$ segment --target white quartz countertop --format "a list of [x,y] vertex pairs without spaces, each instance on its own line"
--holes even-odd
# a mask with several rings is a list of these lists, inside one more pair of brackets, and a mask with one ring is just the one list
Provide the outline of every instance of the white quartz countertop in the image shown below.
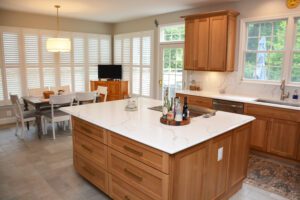
[[160,123],[161,112],[148,109],[150,107],[161,105],[162,102],[158,100],[143,98],[138,98],[138,111],[124,111],[128,100],[123,100],[100,103],[89,104],[77,106],[60,108],[61,110],[77,117],[131,139],[170,154],[173,154],[210,139],[254,120],[255,117],[218,111],[217,111],[215,116],[208,118],[204,118],[201,116],[193,118],[192,117],[190,125],[177,127],[165,125]]
[[[287,109],[298,110],[300,111],[300,107],[291,106],[272,103],[259,102],[255,101],[259,99],[259,98],[252,97],[248,97],[236,95],[226,94],[222,94],[215,92],[201,91],[181,90],[180,91],[176,91],[176,93],[190,95],[204,97],[210,98],[217,99],[232,101],[238,102],[255,104],[259,105],[263,105],[273,107],[283,108]],[[286,100],[283,102],[294,103],[296,103],[294,102],[290,100]],[[274,101],[279,101],[280,103],[280,100],[276,99],[268,99]],[[299,104],[300,104],[300,101],[296,102]]]

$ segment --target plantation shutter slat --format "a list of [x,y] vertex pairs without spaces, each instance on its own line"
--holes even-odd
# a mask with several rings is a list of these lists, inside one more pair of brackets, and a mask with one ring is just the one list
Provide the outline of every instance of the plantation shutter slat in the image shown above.
[[73,50],[74,68],[74,86],[75,92],[84,91],[85,91],[85,74],[84,65],[85,61],[84,48],[84,38],[79,36],[77,36],[73,38]]
[[101,35],[100,38],[100,64],[111,64],[111,36]]
[[3,51],[4,61],[6,80],[7,91],[7,95],[9,98],[9,94],[17,94],[18,96],[22,96],[20,68],[19,44],[19,37],[20,37],[18,32],[3,32],[2,37],[3,35]]

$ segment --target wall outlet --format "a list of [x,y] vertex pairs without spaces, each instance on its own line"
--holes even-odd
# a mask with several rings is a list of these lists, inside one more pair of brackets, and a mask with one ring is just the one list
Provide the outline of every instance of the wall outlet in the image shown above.
[[218,152],[217,161],[221,161],[223,157],[223,147],[220,147],[218,150]]

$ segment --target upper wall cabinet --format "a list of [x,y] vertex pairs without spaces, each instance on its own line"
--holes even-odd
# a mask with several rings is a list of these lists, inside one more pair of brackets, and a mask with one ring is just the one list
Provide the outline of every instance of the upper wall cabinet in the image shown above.
[[235,11],[229,11],[222,11],[200,14],[196,15],[184,16],[186,28],[185,29],[185,63],[184,70],[210,71],[221,71],[223,72],[234,71],[235,48],[236,30],[236,19],[239,13]]

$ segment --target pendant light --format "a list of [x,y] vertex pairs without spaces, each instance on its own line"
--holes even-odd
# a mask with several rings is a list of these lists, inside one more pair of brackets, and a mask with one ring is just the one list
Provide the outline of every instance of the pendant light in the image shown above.
[[[71,48],[71,43],[69,38],[53,37],[54,38],[49,38],[47,41],[46,47],[49,52],[70,52]],[[57,35],[59,35],[59,20],[58,11],[60,7],[60,5],[56,5],[54,6],[57,10]]]

